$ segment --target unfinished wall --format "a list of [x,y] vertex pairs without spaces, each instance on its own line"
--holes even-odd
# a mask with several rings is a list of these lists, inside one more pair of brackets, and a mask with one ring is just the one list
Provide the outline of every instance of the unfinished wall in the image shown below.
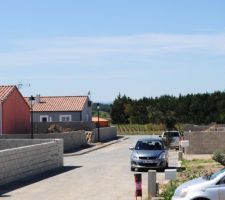
[[[63,166],[63,140],[57,140],[47,141],[43,140],[41,144],[35,144],[27,146],[19,147],[10,149],[0,150],[0,185],[4,185],[15,181],[32,178],[34,176],[51,170],[55,170]],[[19,146],[26,143],[24,140],[19,140],[15,141],[11,140],[4,143],[11,147],[15,146]],[[2,145],[4,142],[4,140],[1,140]],[[27,141],[28,145],[29,141]],[[37,141],[38,143],[41,141]]]
[[189,133],[184,133],[185,139],[189,140],[190,145],[187,149],[187,153],[190,154],[211,154],[216,151],[219,150],[224,150],[225,148],[225,132],[193,132]]
[[[70,150],[78,148],[87,146],[88,145],[87,143],[85,131],[72,131],[74,132],[60,133],[41,134],[34,134],[34,138],[37,139],[63,139],[64,147],[64,151],[70,151]],[[3,139],[30,139],[32,135],[28,134],[9,134],[7,135],[0,135],[0,140]]]
[[[101,142],[114,139],[117,137],[117,128],[115,127],[107,127],[103,128],[99,128],[100,142]],[[94,142],[97,142],[98,140],[98,128],[96,128],[93,130],[94,134]]]
[[27,146],[37,144],[43,144],[41,143],[45,142],[43,143],[50,142],[53,140],[49,140],[33,139],[35,140],[27,139],[0,139],[0,150],[10,149],[15,148]]

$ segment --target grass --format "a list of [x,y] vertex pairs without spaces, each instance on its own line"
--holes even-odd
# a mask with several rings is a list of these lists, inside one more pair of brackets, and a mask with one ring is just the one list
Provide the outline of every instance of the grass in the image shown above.
[[[154,124],[150,123],[148,124],[121,124],[115,125],[117,128],[119,134],[122,135],[138,135],[136,134],[143,135],[160,135],[165,129],[166,131],[166,126],[163,124]],[[176,129],[182,131],[183,129],[183,128],[182,124],[177,124],[176,127]]]
[[161,124],[143,124],[145,125],[137,124],[123,124],[121,125],[116,125],[117,129],[119,134],[124,135],[128,135],[141,134],[145,135],[150,134],[154,134],[158,135],[162,133],[162,131],[166,129],[165,125]]

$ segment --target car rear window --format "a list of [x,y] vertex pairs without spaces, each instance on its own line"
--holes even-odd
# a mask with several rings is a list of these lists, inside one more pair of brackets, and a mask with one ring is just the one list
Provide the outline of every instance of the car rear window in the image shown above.
[[169,137],[179,137],[179,135],[180,137],[179,132],[165,132],[164,135],[164,137],[168,136]]

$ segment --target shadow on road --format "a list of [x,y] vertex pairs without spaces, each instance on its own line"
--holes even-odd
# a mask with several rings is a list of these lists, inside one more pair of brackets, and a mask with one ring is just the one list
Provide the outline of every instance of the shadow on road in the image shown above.
[[83,147],[72,149],[69,150],[64,152],[64,154],[75,153],[76,153],[85,149],[89,149],[95,146],[94,144],[88,144],[88,145]]
[[3,186],[1,186],[0,191],[0,198],[5,197],[10,197],[10,195],[4,195],[4,194],[12,191],[32,184],[43,180],[60,174],[65,173],[72,170],[83,167],[81,166],[65,166],[61,168],[62,169],[47,172],[43,173],[42,174],[33,176],[28,179],[24,180],[17,181]]

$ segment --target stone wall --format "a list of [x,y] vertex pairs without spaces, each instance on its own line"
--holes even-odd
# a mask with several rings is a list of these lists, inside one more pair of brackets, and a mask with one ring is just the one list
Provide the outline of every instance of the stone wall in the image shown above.
[[[115,127],[105,127],[103,128],[99,128],[100,142],[108,141],[109,140],[116,139],[117,137],[117,128]],[[97,142],[98,140],[98,128],[96,128],[93,130],[94,134],[94,142]]]
[[190,154],[211,154],[216,151],[219,150],[224,150],[225,148],[225,132],[192,132],[190,133],[185,133],[184,135],[185,139],[189,140],[190,145],[187,149],[187,153]]
[[[40,144],[28,145],[31,141],[19,140],[13,141],[15,140],[9,140],[4,144],[10,147],[17,147],[17,148],[6,149],[4,150],[0,150],[0,186],[16,181],[31,178],[36,175],[49,171],[58,169],[63,166],[63,141],[58,139],[56,140],[42,140],[42,144],[41,141],[35,141]],[[18,147],[25,144],[25,143],[29,146]],[[3,145],[4,141],[2,138],[1,142]]]
[[84,130],[89,131],[93,130],[93,124],[90,122],[43,122],[34,122],[33,125],[33,131],[35,134],[39,134],[48,133],[48,128],[52,125],[57,125],[65,129],[69,129],[75,131],[80,130]]
[[[64,150],[65,152],[74,149],[87,146],[88,145],[87,143],[85,131],[72,131],[74,132],[60,133],[41,134],[34,134],[34,139],[63,139],[64,146]],[[32,135],[28,134],[9,134],[7,135],[0,135],[0,140],[3,139],[30,139]]]

